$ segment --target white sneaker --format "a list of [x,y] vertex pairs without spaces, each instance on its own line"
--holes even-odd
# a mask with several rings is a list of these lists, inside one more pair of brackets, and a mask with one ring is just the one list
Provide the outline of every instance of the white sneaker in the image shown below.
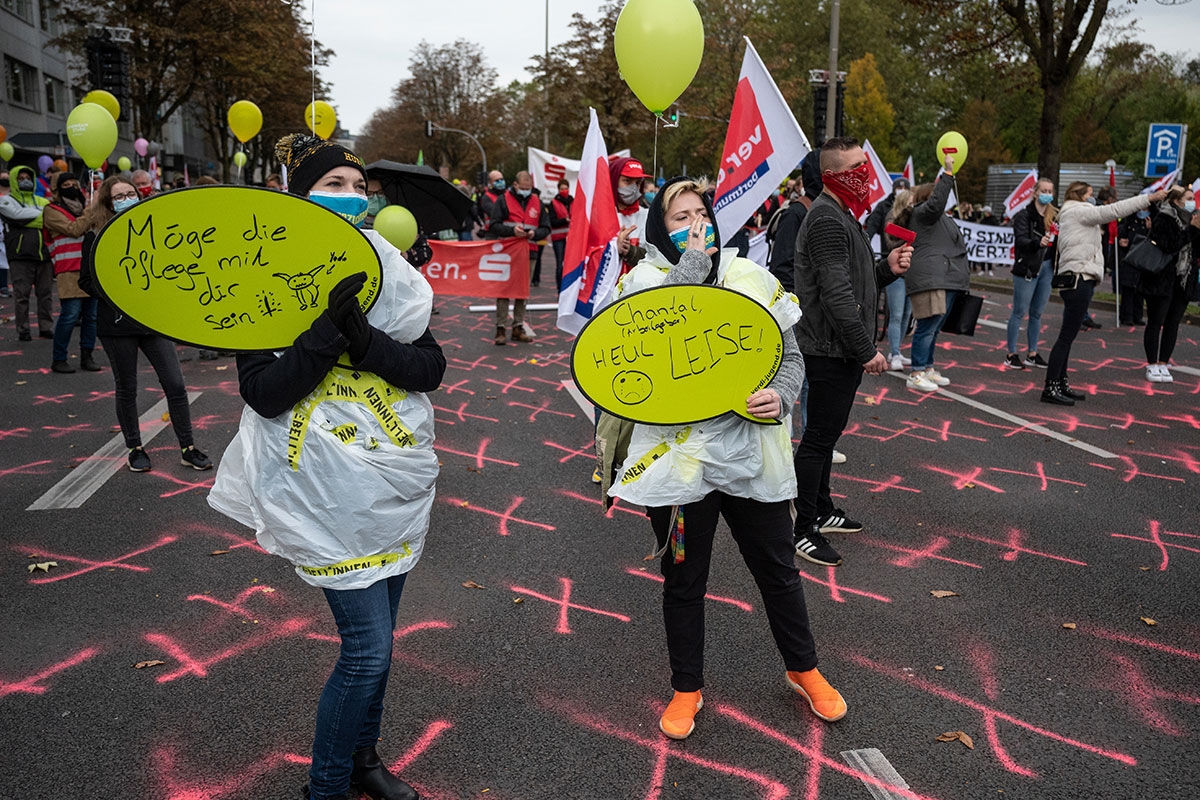
[[902,371],[905,365],[901,356],[899,354],[891,356],[889,371]]
[[928,379],[925,371],[916,371],[909,374],[905,384],[909,388],[927,392],[936,391],[939,386]]
[[832,455],[832,460],[831,460],[833,464],[840,464],[845,463],[847,459],[846,455],[834,449]]
[[1145,370],[1145,377],[1148,382],[1160,382],[1159,369],[1157,364],[1148,364]]
[[939,386],[946,386],[950,385],[950,380],[941,375],[935,368],[931,367],[924,370],[926,379]]
[[911,358],[900,355],[900,359],[903,365],[907,366],[911,366],[912,362]]
[[1173,383],[1173,377],[1169,370],[1168,364],[1160,364],[1158,365],[1159,382],[1168,383]]

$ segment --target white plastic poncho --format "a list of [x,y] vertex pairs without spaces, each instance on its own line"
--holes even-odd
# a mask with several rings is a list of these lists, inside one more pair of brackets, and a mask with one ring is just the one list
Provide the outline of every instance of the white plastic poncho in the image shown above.
[[[208,499],[211,507],[255,530],[260,546],[292,563],[303,580],[317,587],[354,590],[411,569],[420,557],[432,507],[438,463],[434,450],[433,409],[425,394],[394,388],[373,374],[335,366],[314,392],[286,413],[269,420],[246,407],[237,434],[225,452]],[[422,275],[376,231],[363,231],[382,258],[382,285],[378,299],[366,317],[371,324],[399,342],[413,343],[427,329],[434,293]]]
[[[707,421],[680,426],[635,425],[626,457],[608,494],[634,504],[663,507],[696,502],[713,491],[764,502],[788,501],[797,495],[790,437],[792,427],[790,414],[782,418],[782,425],[755,424],[730,413]],[[743,293],[768,309],[786,335],[802,315],[796,296],[785,291],[770,272],[747,259],[737,257],[735,249],[722,249],[716,284]],[[613,299],[629,293],[662,285],[672,266],[653,245],[647,246],[647,256],[617,283]]]

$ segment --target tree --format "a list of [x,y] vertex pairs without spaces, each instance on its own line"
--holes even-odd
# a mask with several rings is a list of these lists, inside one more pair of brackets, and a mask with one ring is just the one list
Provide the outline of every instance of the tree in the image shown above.
[[874,149],[884,164],[895,164],[898,158],[891,142],[895,119],[895,111],[887,99],[885,83],[877,68],[874,55],[868,53],[860,59],[851,62],[845,85],[845,125],[847,132],[861,140],[870,140]]
[[988,100],[971,100],[964,108],[956,126],[969,143],[969,158],[960,170],[956,170],[956,181],[960,199],[972,201],[985,198],[989,166],[998,163],[1011,163],[1013,158],[998,135],[998,118],[996,106]]

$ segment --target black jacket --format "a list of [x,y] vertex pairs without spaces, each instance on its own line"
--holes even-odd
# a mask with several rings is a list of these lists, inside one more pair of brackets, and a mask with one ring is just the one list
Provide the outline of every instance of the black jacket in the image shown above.
[[1015,263],[1012,270],[1014,277],[1029,278],[1037,276],[1044,261],[1053,258],[1053,245],[1049,248],[1042,248],[1041,241],[1045,234],[1045,222],[1043,214],[1038,212],[1034,202],[1030,202],[1013,217]]
[[870,245],[857,221],[828,194],[822,193],[809,208],[796,238],[795,253],[794,291],[799,300],[803,315],[795,329],[801,352],[810,355],[845,358],[861,365],[869,361],[878,353],[873,338],[879,289],[896,279],[884,258],[876,261]]
[[121,336],[135,336],[156,335],[147,328],[135,322],[114,306],[102,295],[96,282],[96,273],[94,260],[96,233],[90,231],[83,236],[81,267],[79,277],[79,287],[91,296],[99,299],[97,306],[97,334],[102,337]]
[[794,262],[796,237],[808,210],[805,204],[797,200],[792,202],[780,212],[780,216],[769,256],[769,271],[778,279],[785,290],[790,292],[794,291],[794,278],[795,266]]
[[[1164,252],[1173,256],[1171,260],[1165,268],[1155,275],[1147,275],[1138,270],[1138,289],[1145,296],[1167,297],[1173,293],[1173,284],[1180,284],[1181,280],[1176,271],[1177,254],[1187,246],[1191,237],[1191,232],[1196,230],[1182,220],[1181,213],[1176,208],[1167,203],[1163,203],[1158,213],[1154,215],[1150,235],[1153,242]],[[1189,272],[1194,272],[1194,263],[1189,266]]]

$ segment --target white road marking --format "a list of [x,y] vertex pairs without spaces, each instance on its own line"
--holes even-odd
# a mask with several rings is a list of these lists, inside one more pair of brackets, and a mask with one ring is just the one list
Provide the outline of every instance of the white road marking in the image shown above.
[[[1072,446],[1102,458],[1109,459],[1120,458],[1117,454],[1102,449],[1065,434],[1055,431],[1017,416],[975,400],[949,391],[943,387],[939,387],[937,392],[951,399],[1012,423],[1019,425],[1025,429],[1048,437]],[[888,372],[888,374],[901,379],[907,379],[904,373]]]
[[[118,433],[114,438],[85,460],[26,509],[28,511],[79,508],[115,473],[126,467],[127,451],[122,433]],[[140,417],[139,422],[143,444],[148,444],[160,432],[170,424],[161,418],[167,411],[167,400],[163,398]],[[191,391],[188,395],[189,404],[194,402],[202,393]]]
[[1200,369],[1184,366],[1172,365],[1168,368],[1172,371],[1176,371],[1195,376],[1200,376]]
[[573,380],[563,380],[562,384],[589,420],[594,420],[594,416],[595,412],[593,404],[589,402],[578,388]]
[[[868,748],[856,750],[842,751],[839,756],[852,768],[887,785],[883,786],[862,780],[873,800],[896,800],[900,798],[911,798],[913,794],[908,785],[878,748]],[[893,791],[892,788],[907,791]]]
[[1006,330],[1007,328],[1007,323],[1001,323],[983,319],[978,319],[977,324],[999,329]]
[[[555,310],[559,307],[557,303],[532,303],[526,305],[526,311],[538,311]],[[491,305],[473,305],[469,306],[469,311],[474,312],[495,312],[495,304]]]

